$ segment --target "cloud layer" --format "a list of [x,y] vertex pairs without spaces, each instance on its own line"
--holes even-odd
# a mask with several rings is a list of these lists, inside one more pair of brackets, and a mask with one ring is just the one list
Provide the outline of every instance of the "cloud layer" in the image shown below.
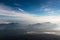
[[[26,22],[28,23],[26,24],[31,23],[35,23],[46,22],[59,23],[60,21],[60,16],[54,16],[55,12],[57,14],[58,13],[59,14],[60,13],[59,10],[55,10],[55,11],[49,8],[45,8],[45,7],[40,10],[42,10],[46,12],[47,13],[49,14],[46,16],[42,16],[38,15],[25,12],[23,9],[19,8],[16,8],[19,10],[12,10],[14,9],[10,7],[3,4],[0,4],[0,16],[3,16],[1,17],[0,18],[0,22],[5,22],[3,21],[8,22],[12,22],[10,21],[15,22],[20,22],[18,21],[23,22],[21,21]],[[5,16],[5,17],[4,18],[4,16]]]

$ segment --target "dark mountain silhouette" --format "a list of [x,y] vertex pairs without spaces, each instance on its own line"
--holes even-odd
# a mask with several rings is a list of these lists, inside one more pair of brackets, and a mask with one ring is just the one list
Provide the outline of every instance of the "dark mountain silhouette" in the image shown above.
[[36,33],[32,34],[27,34],[27,32],[32,31],[39,32],[37,33],[48,31],[45,29],[49,29],[54,27],[58,25],[56,24],[54,24],[49,22],[45,22],[43,23],[39,23],[26,25],[21,24],[17,23],[13,23],[5,24],[0,24],[0,39],[3,40],[60,40],[60,36],[51,34],[44,34],[46,33],[38,34],[34,34]]
[[28,25],[28,26],[27,30],[28,29],[31,31],[51,31],[52,29],[53,28],[59,26],[56,24],[48,22],[43,22],[45,23],[39,23]]
[[48,34],[25,34],[23,35],[10,36],[5,36],[0,38],[0,40],[60,40],[60,36],[56,35]]
[[17,23],[10,23],[8,24],[0,24],[0,36],[14,36],[22,34],[25,34],[26,30],[25,30],[21,28],[23,26]]

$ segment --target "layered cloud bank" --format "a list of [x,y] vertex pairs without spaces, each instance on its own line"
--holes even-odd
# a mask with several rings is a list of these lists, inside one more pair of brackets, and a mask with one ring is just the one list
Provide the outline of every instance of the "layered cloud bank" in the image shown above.
[[[17,9],[19,10],[15,10],[12,8],[3,4],[0,4],[0,22],[12,22],[10,21],[15,22],[20,22],[18,21],[23,22],[21,21],[29,23],[35,23],[46,22],[59,23],[60,21],[60,16],[51,16],[53,15],[42,16],[34,14],[28,13],[23,10],[19,8]],[[49,11],[49,9],[45,9],[45,11]]]
[[17,34],[15,35],[26,34],[31,34],[32,33],[39,34],[43,33],[43,34],[47,33],[45,34],[58,34],[60,31],[59,27],[60,28],[58,25],[59,24],[55,24],[48,22],[43,22],[45,23],[41,23],[33,24],[25,25],[18,23],[14,23],[4,24],[0,24],[0,29],[1,33],[0,31],[1,35],[11,35],[15,34],[13,35]]

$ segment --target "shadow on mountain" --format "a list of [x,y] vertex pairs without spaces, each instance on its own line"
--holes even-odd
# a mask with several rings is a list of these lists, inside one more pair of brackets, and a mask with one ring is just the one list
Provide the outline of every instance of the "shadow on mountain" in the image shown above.
[[5,36],[0,38],[0,40],[60,40],[60,36],[49,34],[22,34],[24,35],[20,35],[8,36],[7,35]]

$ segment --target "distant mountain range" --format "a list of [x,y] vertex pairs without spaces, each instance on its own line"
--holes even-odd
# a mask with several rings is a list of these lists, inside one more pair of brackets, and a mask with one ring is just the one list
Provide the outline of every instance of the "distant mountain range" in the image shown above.
[[35,31],[51,31],[52,29],[53,28],[59,26],[56,24],[48,22],[43,22],[45,23],[39,23],[28,25],[28,29],[32,31],[32,30]]
[[28,32],[32,31],[39,32],[52,31],[52,27],[53,28],[57,26],[57,24],[54,24],[49,22],[45,22],[43,23],[39,23],[33,24],[25,25],[18,23],[14,23],[4,24],[0,24],[0,35],[15,35],[26,34]]

